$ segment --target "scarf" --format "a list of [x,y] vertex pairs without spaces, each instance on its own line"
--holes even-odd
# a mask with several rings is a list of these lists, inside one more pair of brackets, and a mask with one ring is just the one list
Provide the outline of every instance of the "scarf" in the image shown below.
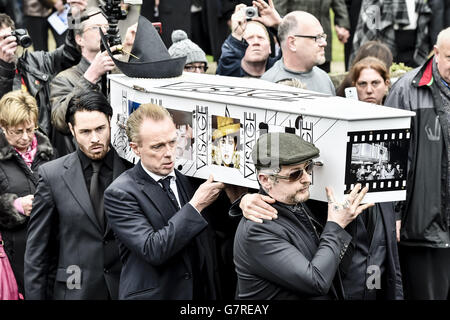
[[23,152],[24,153],[20,152],[17,148],[14,148],[16,151],[22,158],[28,167],[31,168],[31,166],[35,157],[37,150],[37,139],[35,134],[32,141],[32,142],[27,151]]

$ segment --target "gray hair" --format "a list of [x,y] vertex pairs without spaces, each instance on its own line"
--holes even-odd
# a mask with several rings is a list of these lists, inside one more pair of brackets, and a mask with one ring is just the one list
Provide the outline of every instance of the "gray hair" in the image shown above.
[[439,48],[442,44],[443,46],[444,41],[449,41],[450,43],[450,27],[446,27],[448,28],[441,30],[437,37],[436,46]]
[[285,42],[289,34],[293,29],[297,27],[298,23],[297,18],[295,12],[290,13],[284,17],[278,28],[278,36],[280,43],[280,45],[284,45]]
[[90,7],[92,8],[89,8],[83,13],[82,18],[84,18],[89,17],[89,18],[88,18],[77,25],[75,25],[74,32],[75,35],[82,35],[86,26],[91,16],[93,16],[97,14],[102,14],[102,11],[98,8],[94,7]]

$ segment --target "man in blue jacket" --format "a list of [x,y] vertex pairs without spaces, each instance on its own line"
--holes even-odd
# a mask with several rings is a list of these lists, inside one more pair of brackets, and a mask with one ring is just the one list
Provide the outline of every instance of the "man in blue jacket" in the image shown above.
[[[247,7],[243,4],[238,4],[231,19],[232,27],[232,32],[225,41],[222,46],[222,52],[217,66],[216,74],[228,76],[243,77],[254,77],[259,78],[267,70],[272,66],[279,57],[276,57],[274,45],[271,49],[272,40],[269,38],[274,36],[268,32],[267,27],[263,24],[261,18],[256,18],[247,22],[245,11]],[[281,19],[275,10],[270,10],[271,14],[281,22]]]

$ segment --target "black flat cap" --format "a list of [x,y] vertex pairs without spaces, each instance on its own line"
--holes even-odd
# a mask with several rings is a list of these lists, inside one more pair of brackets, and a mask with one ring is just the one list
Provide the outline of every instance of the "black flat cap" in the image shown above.
[[311,143],[305,141],[299,136],[295,134],[274,132],[261,135],[253,148],[252,157],[255,166],[260,169],[262,168],[279,167],[283,165],[291,165],[305,162],[319,156],[320,150]]

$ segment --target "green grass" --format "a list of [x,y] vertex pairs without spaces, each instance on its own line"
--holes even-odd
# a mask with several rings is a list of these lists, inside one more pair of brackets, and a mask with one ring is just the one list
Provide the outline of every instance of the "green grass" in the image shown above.
[[344,44],[343,44],[338,40],[335,29],[334,24],[334,12],[330,9],[331,26],[332,30],[332,61],[343,62],[344,60]]

